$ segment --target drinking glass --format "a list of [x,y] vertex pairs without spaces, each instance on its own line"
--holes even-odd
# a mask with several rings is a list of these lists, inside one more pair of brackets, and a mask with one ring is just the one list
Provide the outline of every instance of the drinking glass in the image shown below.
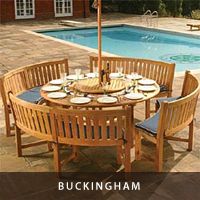
[[66,81],[67,77],[67,73],[62,73],[60,74],[60,78],[64,83]]
[[102,86],[104,94],[104,96],[107,96],[107,92],[109,84],[108,82],[102,82]]
[[133,82],[133,86],[136,87],[138,83],[138,73],[134,72],[131,73]]
[[138,75],[138,73],[134,72],[132,72],[131,75],[132,75],[132,79],[135,80]]
[[98,75],[98,67],[93,67],[93,72],[95,75],[96,78]]
[[129,93],[130,91],[130,87],[133,85],[131,84],[132,82],[129,78],[127,81],[126,79],[125,86],[125,93]]
[[122,75],[123,71],[123,67],[119,67],[118,66],[117,71],[119,74],[120,75]]
[[81,76],[81,69],[75,69],[75,73],[78,81],[80,74]]

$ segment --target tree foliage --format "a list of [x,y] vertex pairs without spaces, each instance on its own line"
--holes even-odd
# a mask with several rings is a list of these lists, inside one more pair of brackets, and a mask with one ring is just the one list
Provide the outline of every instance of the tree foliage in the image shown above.
[[[112,11],[112,7],[115,12],[117,7],[117,11],[127,13],[138,14],[142,14],[147,10],[149,10],[154,11],[154,10],[158,11],[160,16],[172,16],[176,17],[181,16],[191,16],[192,11],[200,9],[200,0],[102,0],[103,6],[103,11]],[[93,0],[91,0],[92,4]]]

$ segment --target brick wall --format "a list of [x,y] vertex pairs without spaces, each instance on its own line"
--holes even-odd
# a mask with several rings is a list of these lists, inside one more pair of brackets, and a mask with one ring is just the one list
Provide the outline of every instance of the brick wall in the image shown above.
[[90,13],[89,2],[89,0],[74,0],[73,2],[74,16],[77,17],[89,17]]
[[14,0],[0,0],[0,22],[9,21],[13,21],[15,18],[15,11],[14,4]]
[[[51,19],[55,18],[54,7],[54,0],[35,0],[35,19]],[[15,20],[15,11],[14,0],[0,0],[0,22],[4,22],[13,21]],[[65,18],[71,18],[76,17],[74,18],[81,17],[89,17],[90,15],[89,0],[73,0],[73,16],[71,17],[62,17],[62,19]]]
[[35,18],[38,19],[49,19],[54,18],[54,0],[48,0],[50,1],[42,0],[35,0]]

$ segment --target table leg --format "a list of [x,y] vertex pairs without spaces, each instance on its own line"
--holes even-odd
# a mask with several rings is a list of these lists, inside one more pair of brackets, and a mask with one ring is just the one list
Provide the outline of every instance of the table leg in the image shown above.
[[131,117],[132,125],[132,130],[131,131],[132,135],[131,133],[132,138],[131,141],[132,139],[131,147],[135,146],[134,145],[135,135],[135,126],[134,113],[134,106],[131,106],[131,115],[132,113]]
[[72,153],[74,156],[73,160],[74,162],[78,162],[79,150],[79,146],[74,146],[76,145],[72,146]]
[[145,101],[145,117],[146,119],[150,117],[150,100],[151,99]]
[[134,106],[131,106],[131,120],[134,124]]
[[53,107],[57,107],[58,108],[62,107],[62,106],[49,101],[46,101],[46,106]]

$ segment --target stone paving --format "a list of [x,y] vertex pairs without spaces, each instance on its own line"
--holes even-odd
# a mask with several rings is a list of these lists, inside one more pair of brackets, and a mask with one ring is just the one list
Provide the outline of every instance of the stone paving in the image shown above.
[[[71,72],[75,67],[81,67],[83,70],[88,71],[88,65],[89,61],[88,56],[95,53],[84,50],[61,43],[24,32],[26,30],[53,28],[62,27],[58,24],[58,20],[50,20],[48,21],[26,21],[1,25],[0,38],[0,69],[1,73],[22,66],[48,60],[63,58],[68,58]],[[52,152],[48,152],[46,145],[30,148],[23,151],[24,157],[19,158],[16,156],[15,141],[14,137],[7,138],[4,134],[5,130],[3,108],[1,106],[0,111],[0,171],[13,172],[34,172],[32,171],[42,172],[53,171],[53,156]],[[186,152],[187,145],[183,143],[165,141],[164,158],[164,171],[179,172],[191,172],[196,171],[200,172],[200,100],[199,98],[195,123],[194,148],[192,152]],[[120,166],[116,165],[115,148],[87,148],[85,147],[80,149],[80,153],[78,161],[69,163],[63,167],[64,171],[74,172],[78,171],[85,172],[91,171],[93,172],[100,171],[116,171]],[[193,20],[169,18],[159,18],[159,28],[198,35],[197,31],[190,32],[185,25]],[[120,14],[108,15],[103,16],[103,24],[109,24],[130,23],[135,25],[139,25],[143,26],[139,17],[135,16]],[[134,156],[131,157],[133,161],[132,166],[132,171],[154,171],[154,166],[152,162],[143,158],[142,161],[134,161]],[[176,77],[174,83],[174,90],[173,95],[180,95],[183,77]],[[144,104],[137,105],[135,112],[136,121],[144,119]],[[143,141],[143,149],[150,157],[154,157],[154,146],[147,142]],[[96,25],[95,18],[93,15],[90,19],[77,19],[77,21],[87,22],[88,25]],[[70,152],[70,147],[63,147],[62,152],[62,157],[67,157]],[[186,129],[177,134],[187,138],[188,129]],[[34,139],[25,135],[23,137],[23,141],[31,141]],[[197,75],[200,80],[200,74],[197,74]],[[2,104],[0,99],[0,105]]]

